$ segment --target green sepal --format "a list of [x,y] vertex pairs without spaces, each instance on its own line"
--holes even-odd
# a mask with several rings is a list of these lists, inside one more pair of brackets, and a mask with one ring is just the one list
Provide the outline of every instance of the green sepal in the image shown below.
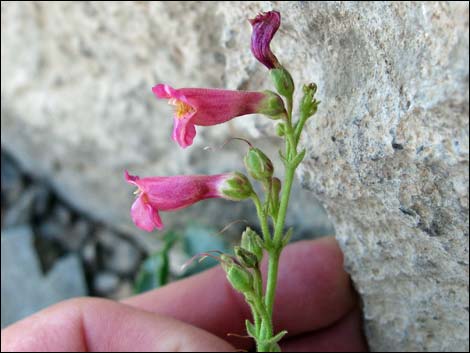
[[245,322],[247,333],[250,337],[255,338],[257,338],[257,334],[255,326],[248,320],[245,320]]
[[263,114],[274,120],[276,120],[288,116],[282,98],[276,93],[269,90],[266,90],[262,92],[265,94],[265,98],[261,101],[259,107],[257,111],[258,113]]
[[248,250],[241,247],[236,246],[234,249],[235,254],[241,265],[247,268],[258,268],[258,264],[259,264],[258,258],[255,254]]
[[284,236],[282,240],[283,247],[287,246],[289,243],[292,237],[293,233],[293,229],[292,227],[288,229],[288,230]]
[[233,201],[239,201],[244,200],[254,195],[254,191],[252,186],[248,178],[243,174],[238,172],[234,172],[231,177],[227,179],[224,183],[221,188],[222,197],[224,197]]
[[270,70],[270,75],[276,89],[278,93],[285,97],[292,97],[295,87],[295,85],[291,75],[285,68],[281,67]]

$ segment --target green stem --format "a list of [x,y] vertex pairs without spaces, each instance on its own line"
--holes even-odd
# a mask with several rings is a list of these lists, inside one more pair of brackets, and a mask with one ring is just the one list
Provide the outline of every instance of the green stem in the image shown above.
[[261,298],[257,298],[254,304],[262,320],[262,326],[260,334],[257,340],[257,352],[269,352],[271,348],[271,344],[266,343],[268,339],[273,336],[273,331],[272,320],[271,316],[265,307],[263,302],[262,302]]
[[301,133],[308,118],[308,117],[303,114],[302,114],[295,128],[294,135],[294,139],[296,147],[297,146],[299,142]]
[[294,142],[294,138],[295,136],[293,132],[292,123],[293,100],[293,99],[292,95],[291,97],[286,97],[287,105],[287,117],[285,126],[286,146],[286,158],[290,159],[292,157],[291,153],[293,152],[292,150],[295,146]]
[[[274,227],[272,238],[269,228],[267,216],[267,211],[264,209],[258,196],[254,194],[253,198],[257,211],[265,241],[265,245],[269,255],[267,280],[265,296],[263,297],[262,278],[258,268],[254,270],[255,293],[255,297],[252,305],[254,310],[255,324],[257,336],[256,339],[258,352],[267,352],[273,349],[272,339],[274,336],[272,320],[273,318],[273,309],[278,273],[280,256],[283,246],[283,234],[288,205],[296,168],[298,164],[292,162],[297,156],[297,147],[300,134],[304,126],[306,119],[301,118],[295,129],[292,124],[292,117],[293,103],[292,96],[286,97],[287,105],[287,115],[285,121],[285,159],[284,163],[285,167],[285,177],[278,209],[275,216],[271,215],[273,219]],[[272,201],[272,197],[270,188],[266,188],[268,193],[267,198],[268,205]]]
[[[272,316],[278,273],[280,256],[282,249],[282,238],[286,215],[293,181],[294,181],[295,166],[292,166],[289,162],[297,155],[295,139],[295,133],[293,130],[291,121],[292,119],[292,98],[288,99],[288,117],[286,123],[286,153],[287,163],[285,163],[286,173],[281,198],[280,205],[275,225],[273,240],[273,246],[269,250],[269,259],[265,303],[266,309],[269,315],[270,322],[272,328]],[[269,338],[274,334],[271,330]]]
[[262,230],[263,237],[267,245],[271,245],[271,234],[270,234],[268,222],[267,217],[260,200],[258,196],[255,194],[252,198],[255,205],[260,222]]
[[294,181],[295,167],[287,166],[286,168],[286,172],[284,186],[282,193],[281,199],[277,221],[274,232],[273,241],[274,245],[276,246],[280,245],[281,240],[283,232],[287,210],[293,181]]
[[[258,298],[262,298],[263,294],[263,287],[262,276],[261,271],[257,268],[256,268],[253,273],[254,281],[254,286],[255,294]],[[260,314],[258,314],[258,310],[253,310],[253,314],[256,331],[258,337],[261,333],[261,326],[262,322],[260,316]]]
[[284,226],[291,189],[294,177],[295,168],[289,166],[286,171],[285,182],[278,215],[274,233],[273,242],[274,247],[269,253],[268,277],[267,281],[265,302],[268,312],[272,313],[277,282],[277,277],[282,241],[283,230]]
[[[277,281],[278,268],[279,264],[280,250],[274,248],[269,254],[268,275],[267,280],[265,302],[266,308],[269,314],[271,321],[272,319],[272,313],[274,300]],[[271,331],[271,335],[273,334]]]

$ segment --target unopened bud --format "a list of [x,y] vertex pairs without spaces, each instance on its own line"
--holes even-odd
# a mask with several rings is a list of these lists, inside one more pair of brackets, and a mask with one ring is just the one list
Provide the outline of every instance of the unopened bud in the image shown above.
[[245,166],[249,174],[256,180],[260,181],[264,181],[268,180],[272,177],[274,170],[273,165],[271,161],[260,149],[256,148],[250,148],[246,155],[244,159]]
[[257,256],[253,253],[241,247],[235,247],[234,250],[235,254],[241,265],[247,268],[257,268],[259,263],[258,260]]
[[241,239],[241,247],[252,253],[257,257],[258,263],[261,262],[263,255],[263,241],[261,237],[254,231],[248,226],[243,233]]
[[278,93],[285,97],[292,97],[295,87],[292,77],[288,71],[285,68],[281,67],[270,70],[270,74],[275,87]]
[[251,273],[247,270],[234,262],[232,258],[227,255],[221,255],[221,261],[222,267],[226,273],[227,278],[230,283],[234,289],[242,293],[249,293],[253,292],[253,277]]

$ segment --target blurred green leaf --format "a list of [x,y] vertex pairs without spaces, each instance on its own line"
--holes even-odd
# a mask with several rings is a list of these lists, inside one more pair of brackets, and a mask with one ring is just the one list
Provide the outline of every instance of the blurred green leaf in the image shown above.
[[142,264],[137,275],[134,287],[134,292],[137,294],[160,287],[168,283],[170,271],[169,270],[169,252],[171,249],[180,238],[176,232],[168,232],[163,236],[164,245],[162,249],[154,254],[148,257]]

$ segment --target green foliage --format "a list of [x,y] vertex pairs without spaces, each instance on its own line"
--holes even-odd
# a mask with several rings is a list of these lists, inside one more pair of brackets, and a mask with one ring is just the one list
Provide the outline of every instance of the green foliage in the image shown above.
[[169,252],[179,239],[178,234],[170,231],[164,235],[163,239],[164,243],[163,249],[148,257],[142,264],[137,275],[134,287],[134,292],[137,294],[160,287],[168,283],[170,273],[169,268]]
[[149,256],[142,264],[138,272],[134,285],[134,292],[138,294],[164,286],[171,280],[175,280],[196,274],[212,267],[218,264],[216,260],[208,258],[201,262],[196,259],[188,266],[183,274],[171,278],[169,253],[174,247],[178,245],[182,246],[184,253],[190,258],[211,250],[215,250],[226,253],[230,252],[229,245],[214,229],[195,224],[191,224],[186,227],[182,233],[178,233],[171,231],[167,232],[162,238],[164,244],[161,250]]

